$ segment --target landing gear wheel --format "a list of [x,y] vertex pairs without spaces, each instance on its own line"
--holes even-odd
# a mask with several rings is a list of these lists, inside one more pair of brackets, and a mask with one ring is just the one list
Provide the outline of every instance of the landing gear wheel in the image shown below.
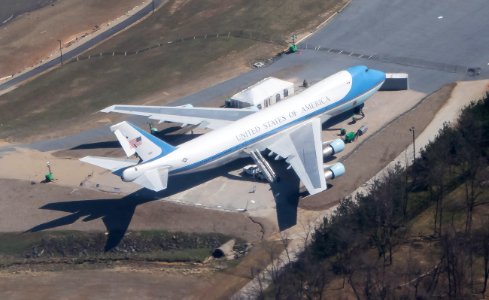
[[364,116],[363,110],[364,106],[364,103],[363,103],[359,105],[354,108],[354,112],[355,114]]

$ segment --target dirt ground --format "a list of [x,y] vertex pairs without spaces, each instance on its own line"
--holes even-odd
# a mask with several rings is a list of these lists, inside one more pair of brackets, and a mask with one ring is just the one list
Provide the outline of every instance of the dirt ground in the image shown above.
[[[180,81],[177,86],[167,87],[160,90],[131,104],[144,105],[165,105],[183,97],[197,92],[208,87],[216,85],[250,70],[250,66],[256,57],[267,57],[281,49],[277,46],[268,44],[258,44],[250,47],[246,52],[232,52],[217,59],[207,64],[205,70],[201,72],[199,77],[189,81]],[[28,142],[37,141],[48,138],[58,138],[76,133],[103,125],[114,124],[121,121],[126,120],[127,116],[118,114],[106,114],[95,112],[90,114],[86,114],[77,121],[73,120],[63,126],[58,127],[53,130],[36,130],[34,136],[31,131],[8,139],[17,142]],[[207,104],[217,106],[222,105],[223,99],[217,99],[216,102]]]
[[52,4],[19,16],[12,21],[0,27],[0,57],[5,58],[0,60],[0,78],[19,72],[26,68],[34,65],[47,58],[53,53],[59,51],[59,45],[57,40],[61,40],[63,48],[81,37],[85,34],[90,33],[111,21],[123,15],[134,7],[142,2],[137,0],[58,0]]
[[412,110],[400,116],[387,125],[380,131],[358,146],[357,150],[347,156],[341,158],[347,170],[353,170],[346,175],[334,181],[334,188],[327,193],[323,193],[313,196],[304,198],[300,203],[300,208],[308,210],[324,210],[338,203],[338,201],[349,194],[376,174],[399,155],[412,142],[412,138],[409,128],[414,125],[419,132],[423,131],[450,96],[455,84],[451,84],[443,87],[438,91],[427,97]]
[[195,232],[213,232],[222,233],[226,235],[239,237],[251,242],[256,242],[262,239],[262,227],[244,214],[202,209],[195,207],[184,206],[166,202],[153,201],[145,195],[133,194],[123,197],[116,195],[95,191],[51,184],[37,184],[33,185],[28,181],[5,179],[0,179],[0,232],[22,232],[41,225],[45,229],[74,230],[93,230],[102,231],[115,230],[127,224],[129,230],[138,230],[160,228],[170,231]]
[[[210,231],[239,236],[249,240],[259,241],[262,235],[260,225],[249,219],[244,214],[213,211],[192,207],[185,207],[174,204],[148,200],[138,200],[138,196],[125,197],[55,184],[39,184],[31,185],[27,180],[13,180],[1,179],[0,184],[0,215],[0,231],[22,231],[39,225],[54,229],[107,230],[106,224],[108,220],[122,216],[128,211],[134,210],[128,229],[137,230],[157,227],[173,230],[205,232]],[[408,146],[411,141],[408,128],[414,124],[419,131],[426,127],[439,111],[448,114],[441,109],[451,95],[473,95],[475,90],[482,90],[487,83],[481,81],[476,85],[460,85],[461,89],[451,92],[455,84],[445,86],[439,91],[429,96],[413,109],[399,117],[364,142],[344,161],[347,166],[357,171],[334,182],[335,187],[320,197],[306,197],[300,202],[299,219],[305,219],[333,205],[335,199],[350,193],[384,167]],[[266,264],[271,256],[263,247],[261,252],[257,250],[242,263],[239,268],[233,268],[222,273],[214,273],[208,277],[201,275],[169,275],[163,272],[147,274],[147,270],[141,271],[139,278],[151,277],[142,285],[148,287],[142,296],[159,298],[166,297],[157,293],[163,290],[152,283],[168,277],[168,283],[175,279],[188,288],[181,290],[179,284],[171,285],[176,288],[166,291],[172,297],[198,297],[204,295],[219,295],[223,298],[228,298],[231,294],[249,281],[252,267]],[[0,285],[14,289],[1,289],[10,296],[9,291],[15,290],[15,284],[11,285],[13,280],[23,285],[22,294],[29,295],[38,289],[49,294],[58,295],[56,290],[45,288],[55,282],[64,287],[74,283],[77,272],[67,271],[44,276],[38,273],[26,273],[0,276]],[[79,290],[86,295],[96,287],[97,293],[123,297],[140,288],[140,279],[134,279],[135,272],[118,272],[117,281],[110,276],[105,285],[96,285],[112,270],[86,270],[79,274],[101,280],[88,280]],[[125,294],[116,285],[121,281],[128,290]],[[79,296],[72,294],[68,299],[79,299]],[[199,223],[191,221],[199,218]],[[296,228],[296,232],[304,229]],[[25,289],[31,285],[33,289]],[[46,205],[45,209],[38,209]],[[44,278],[41,282],[38,277]],[[58,293],[64,293],[64,289]]]
[[192,297],[192,290],[187,287],[203,287],[209,280],[210,274],[208,270],[196,268],[169,268],[165,266],[154,265],[143,269],[137,266],[124,266],[101,270],[74,270],[59,272],[22,272],[15,274],[0,274],[0,298],[5,299],[93,299],[95,290],[97,299],[196,299],[200,297]]
[[[370,137],[359,144],[354,151],[345,156],[343,162],[348,170],[355,170],[334,181],[332,189],[314,196],[301,199],[299,204],[297,225],[281,233],[282,236],[292,239],[288,247],[288,251],[281,254],[279,260],[283,261],[300,253],[304,246],[304,238],[311,234],[315,227],[320,225],[324,217],[329,217],[333,212],[339,201],[346,196],[354,196],[356,192],[368,187],[369,180],[378,176],[388,167],[397,161],[404,165],[405,161],[403,151],[407,155],[413,155],[407,151],[411,148],[412,136],[408,129],[414,125],[418,131],[416,145],[418,150],[435,137],[441,125],[445,122],[455,122],[461,108],[472,101],[480,99],[489,89],[489,80],[482,80],[469,82],[460,82],[447,85],[425,98],[417,105],[389,123]],[[245,296],[256,291],[259,283],[255,280],[248,283],[240,291],[238,295]],[[279,235],[277,234],[270,238],[280,239]]]
[[[99,192],[78,187],[80,181],[84,180],[84,172],[78,172],[78,176],[64,176],[71,170],[84,167],[77,161],[68,162],[66,169],[57,169],[63,179],[54,184],[38,184],[45,172],[45,160],[53,157],[33,152],[25,152],[23,156],[11,157],[10,163],[19,165],[18,173],[13,172],[8,179],[0,179],[0,231],[23,231],[38,226],[48,229],[98,230],[105,231],[115,228],[109,226],[127,222],[130,230],[158,228],[192,232],[218,232],[256,242],[263,237],[263,229],[257,222],[267,222],[263,220],[252,220],[244,214],[214,211],[152,200],[135,194],[127,196]],[[98,298],[139,299],[167,299],[226,298],[251,279],[251,269],[267,263],[269,256],[268,247],[256,249],[236,268],[217,274],[198,267],[202,272],[183,270],[174,271],[165,266],[158,267],[120,266],[113,269],[52,272],[24,272],[16,274],[0,272],[0,298],[16,299],[39,298],[87,299],[96,294]],[[406,148],[411,142],[409,127],[415,125],[419,131],[426,127],[443,105],[451,93],[452,87],[448,86],[429,97],[414,109],[391,123],[358,147],[344,162],[347,169],[355,171],[335,181],[333,189],[318,196],[305,198],[300,203],[299,213],[306,217],[330,207],[342,197],[349,194],[374,175]],[[241,69],[230,68],[228,63],[242,54],[235,53],[223,58],[217,65],[227,65],[213,73],[223,77],[213,77],[187,83],[182,87],[168,89],[145,100],[148,104],[159,102],[163,95],[167,100],[178,98],[190,92],[208,86],[210,82],[215,82],[235,75],[246,70],[243,59],[236,65],[241,65]],[[26,175],[22,171],[36,163],[34,175]],[[92,116],[102,123],[113,121]],[[68,134],[75,129],[71,128],[61,133]],[[5,178],[9,175],[3,174],[0,178]],[[64,183],[65,178],[72,178]]]
[[[36,226],[49,229],[98,230],[110,230],[110,224],[124,224],[129,211],[129,230],[159,228],[192,232],[218,232],[239,237],[256,242],[262,238],[262,226],[249,218],[245,214],[222,212],[152,200],[135,194],[125,197],[121,195],[104,193],[76,187],[81,177],[72,181],[64,179],[54,184],[30,184],[31,180],[40,181],[45,171],[45,160],[50,159],[56,171],[64,178],[77,177],[68,175],[71,169],[76,168],[83,171],[83,166],[76,160],[52,157],[50,153],[37,153],[28,149],[9,154],[3,154],[4,158],[12,158],[2,161],[19,167],[10,169],[10,174],[3,173],[1,177],[16,176],[16,180],[0,179],[0,231],[24,231]],[[411,144],[411,135],[407,128],[414,125],[420,133],[438,113],[451,120],[455,116],[457,111],[451,108],[451,114],[444,110],[447,99],[454,96],[461,99],[465,95],[473,96],[483,90],[487,82],[477,82],[472,84],[458,84],[458,88],[453,91],[455,84],[446,86],[426,98],[411,110],[395,119],[381,130],[359,144],[356,150],[344,157],[344,162],[349,170],[357,170],[333,182],[335,187],[317,197],[306,197],[299,202],[299,225],[289,232],[293,234],[306,229],[304,220],[311,219],[336,203],[343,196],[349,194],[377,173]],[[215,274],[204,280],[194,281],[194,276],[187,276],[183,279],[194,292],[171,290],[184,298],[197,291],[198,295],[209,293],[226,298],[249,280],[252,266],[265,265],[269,255],[262,247],[262,251],[256,251],[237,268]],[[120,280],[131,282],[133,274],[120,272]],[[95,278],[106,275],[107,270],[86,270],[93,273]],[[31,278],[37,278],[38,274],[25,274],[20,277],[19,282],[27,281]],[[36,162],[38,165],[34,177],[25,177],[29,172]],[[61,280],[57,273],[46,277],[56,281]],[[165,273],[157,273],[154,277],[163,278]],[[99,291],[104,292],[110,289],[110,284]],[[69,286],[71,274],[65,277]],[[129,290],[138,285],[127,284]],[[2,277],[0,284],[6,282]],[[260,223],[267,222],[261,218]],[[152,291],[160,291],[157,287]]]
[[101,269],[90,269],[90,266],[69,270],[53,272],[47,271],[28,271],[24,270],[14,272],[0,271],[0,299],[93,299],[95,290],[97,299],[229,299],[242,286],[271,262],[272,258],[283,250],[283,246],[278,243],[264,243],[256,245],[250,252],[238,265],[222,270],[219,264],[197,263],[128,262],[119,262],[109,268]]
[[[0,137],[16,141],[60,136],[69,132],[80,132],[80,126],[97,126],[95,122],[87,122],[87,116],[117,101],[121,103],[146,102],[145,98],[160,95],[158,104],[168,103],[176,97],[194,92],[199,87],[211,86],[249,69],[251,65],[250,57],[257,59],[271,56],[284,49],[283,45],[274,45],[241,38],[193,40],[182,43],[167,44],[168,39],[196,34],[238,29],[259,31],[272,36],[281,36],[283,40],[288,39],[290,32],[307,32],[334,12],[337,6],[343,4],[344,0],[313,1],[307,4],[291,0],[250,3],[242,0],[235,0],[226,5],[214,0],[200,1],[170,1],[150,17],[90,50],[87,54],[98,54],[102,51],[122,51],[142,48],[160,42],[164,45],[132,56],[112,56],[69,63],[44,74],[0,97]],[[281,18],[268,18],[269,13],[280,14]],[[52,126],[52,119],[57,120],[57,126]],[[242,55],[247,59],[236,59]],[[16,117],[12,118],[13,111]]]

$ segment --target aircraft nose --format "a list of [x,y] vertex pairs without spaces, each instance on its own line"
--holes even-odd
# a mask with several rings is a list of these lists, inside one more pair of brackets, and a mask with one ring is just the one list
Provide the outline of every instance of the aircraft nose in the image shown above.
[[385,73],[381,71],[374,69],[370,69],[369,67],[360,65],[358,66],[354,66],[347,69],[347,70],[356,81],[362,83],[360,84],[367,83],[365,84],[370,85],[372,84],[376,85],[380,83],[385,80]]
[[371,80],[377,83],[379,83],[383,81],[385,81],[386,75],[383,71],[378,70],[374,69],[366,69],[366,72],[368,72],[368,76],[372,79]]

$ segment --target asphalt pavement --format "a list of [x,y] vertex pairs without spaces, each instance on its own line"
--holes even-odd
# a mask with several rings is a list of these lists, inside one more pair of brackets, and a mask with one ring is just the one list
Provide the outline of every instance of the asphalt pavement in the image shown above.
[[[73,49],[62,54],[63,61],[67,61],[81,54],[97,44],[105,40],[120,31],[128,27],[148,14],[152,12],[153,8],[161,4],[163,0],[154,0],[152,4],[151,2],[137,12],[121,22],[89,39],[84,43]],[[26,80],[38,75],[61,63],[61,56],[54,58],[11,79],[5,82],[0,84],[0,90],[9,88],[21,83]]]
[[[274,76],[285,79],[294,79],[300,82],[305,79],[313,83],[338,71],[354,65],[362,64],[388,72],[404,72],[409,74],[411,89],[425,93],[431,93],[447,83],[459,80],[472,80],[489,78],[489,35],[485,34],[483,29],[489,28],[489,7],[486,0],[457,1],[451,0],[438,1],[434,0],[373,0],[367,1],[353,0],[351,4],[334,18],[330,23],[306,39],[298,46],[302,48],[298,53],[285,55],[263,68],[256,69],[178,100],[173,105],[189,104],[198,105],[225,98],[268,76]],[[42,151],[73,147],[83,143],[89,143],[113,138],[107,127],[100,127],[77,135],[55,140],[32,143],[29,147]]]
[[[433,92],[444,84],[457,80],[467,80],[489,78],[489,35],[483,33],[482,28],[489,28],[489,7],[486,0],[478,0],[463,2],[453,0],[441,1],[413,0],[409,1],[395,0],[373,0],[369,1],[353,0],[351,4],[339,14],[325,27],[316,32],[301,43],[299,53],[286,55],[267,67],[255,70],[179,100],[175,104],[191,103],[196,104],[208,102],[232,94],[237,90],[244,88],[267,76],[281,75],[278,77],[303,78],[313,82],[353,65],[362,64],[389,72],[405,72],[410,75],[410,88],[427,94]],[[480,75],[475,75],[467,70],[480,68]]]

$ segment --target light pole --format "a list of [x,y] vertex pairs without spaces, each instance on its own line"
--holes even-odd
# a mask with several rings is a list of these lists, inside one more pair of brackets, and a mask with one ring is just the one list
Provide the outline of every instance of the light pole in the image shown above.
[[409,130],[411,133],[412,131],[413,147],[413,164],[414,164],[416,152],[415,139],[415,128],[413,125]]
[[60,56],[61,65],[63,65],[63,56],[61,44],[61,40],[58,39],[57,41],[59,42],[59,46]]

